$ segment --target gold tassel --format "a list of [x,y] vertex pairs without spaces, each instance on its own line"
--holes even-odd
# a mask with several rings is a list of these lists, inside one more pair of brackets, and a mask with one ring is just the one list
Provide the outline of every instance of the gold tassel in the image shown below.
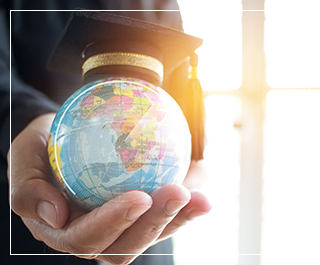
[[202,89],[197,73],[198,58],[196,54],[194,53],[191,58],[190,61],[187,92],[187,100],[186,115],[189,125],[192,137],[192,159],[197,161],[203,159],[204,146],[205,142],[204,125],[204,109]]

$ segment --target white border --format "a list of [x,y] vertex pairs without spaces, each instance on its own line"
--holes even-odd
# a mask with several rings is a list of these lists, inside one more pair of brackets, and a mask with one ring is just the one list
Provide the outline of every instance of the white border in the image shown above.
[[[132,255],[136,256],[138,254],[91,254],[93,253],[87,254],[70,254],[66,253],[46,254],[13,254],[12,251],[11,227],[11,213],[12,215],[11,206],[11,135],[11,119],[12,115],[11,110],[12,107],[11,102],[11,69],[12,51],[11,46],[12,18],[11,14],[16,11],[19,12],[26,12],[30,11],[35,12],[55,12],[59,11],[65,12],[82,11],[84,10],[10,10],[10,147],[9,151],[10,157],[9,169],[10,181],[9,191],[10,197],[10,255],[13,256],[53,256],[57,255],[64,256],[86,256],[90,255],[111,256],[115,255],[120,256],[127,256]],[[157,12],[180,12],[180,10],[89,10],[92,11],[100,11],[117,12],[121,11],[122,12],[150,12],[148,11]],[[173,253],[171,254],[146,254],[142,253],[137,256],[173,256],[178,255]],[[238,253],[237,256],[261,256],[261,253],[257,254],[242,254]],[[242,12],[263,12],[266,10],[242,10]]]

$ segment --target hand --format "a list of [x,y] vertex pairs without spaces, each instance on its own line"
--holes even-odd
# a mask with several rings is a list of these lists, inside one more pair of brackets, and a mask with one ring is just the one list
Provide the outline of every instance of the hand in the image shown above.
[[[210,211],[210,206],[206,198],[198,192],[191,192],[181,185],[166,185],[159,188],[150,195],[140,191],[131,191],[123,194],[87,214],[75,208],[68,208],[68,204],[62,195],[50,182],[48,177],[50,168],[48,164],[47,145],[50,127],[55,114],[45,114],[32,121],[14,140],[11,147],[11,206],[13,211],[20,216],[25,224],[36,239],[42,241],[52,248],[60,251],[74,254],[80,257],[90,259],[95,258],[117,264],[128,264],[150,246],[170,236],[182,225],[194,217]],[[118,255],[105,255],[103,254],[120,254]],[[133,255],[120,255],[128,253]],[[10,154],[8,158],[10,163]]]

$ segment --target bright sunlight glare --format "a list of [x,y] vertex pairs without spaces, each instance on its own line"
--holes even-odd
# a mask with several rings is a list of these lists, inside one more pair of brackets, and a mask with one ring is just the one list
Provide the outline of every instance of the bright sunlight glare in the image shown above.
[[262,265],[272,264],[276,265],[289,264],[320,264],[319,250],[320,246],[320,218],[319,207],[320,195],[319,191],[320,183],[320,168],[319,164],[320,158],[320,125],[319,121],[320,105],[320,90],[288,90],[283,91],[272,91],[268,93],[266,105],[265,138],[264,148],[265,152],[264,182],[263,191],[264,195],[262,237]]
[[237,265],[238,257],[238,235],[239,213],[239,205],[238,201],[239,191],[240,167],[239,163],[240,145],[240,134],[234,127],[234,122],[239,115],[241,108],[240,100],[237,97],[224,95],[213,95],[206,98],[205,102],[206,112],[207,116],[211,115],[206,124],[207,146],[204,154],[208,172],[208,178],[201,191],[207,195],[212,204],[212,211],[207,215],[191,222],[186,226],[181,228],[174,236],[174,249],[176,265],[206,264],[216,264]]
[[221,1],[214,1],[210,2],[203,0],[181,0],[178,1],[182,16],[184,29],[186,33],[203,39],[203,45],[197,51],[199,58],[199,62],[198,71],[203,90],[207,91],[236,90],[241,86],[242,76],[242,35],[241,18],[242,14],[241,9],[241,0]]
[[266,78],[269,85],[274,88],[311,88],[320,87],[320,28],[320,1],[312,0],[299,1],[285,0],[266,0],[265,5],[265,14],[266,18],[265,25],[265,50],[267,66]]

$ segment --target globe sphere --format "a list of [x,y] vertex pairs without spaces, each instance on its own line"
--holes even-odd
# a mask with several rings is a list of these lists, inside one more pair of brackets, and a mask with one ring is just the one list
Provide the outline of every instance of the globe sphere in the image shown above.
[[191,137],[187,122],[179,106],[169,94],[162,89],[142,80],[124,77],[122,78],[110,78],[89,83],[71,95],[61,107],[57,113],[51,128],[48,150],[49,159],[53,174],[62,189],[76,202],[86,210],[91,210],[102,205],[106,202],[129,190],[140,190],[150,193],[159,187],[167,183],[181,183],[185,177],[190,164],[191,150]]

